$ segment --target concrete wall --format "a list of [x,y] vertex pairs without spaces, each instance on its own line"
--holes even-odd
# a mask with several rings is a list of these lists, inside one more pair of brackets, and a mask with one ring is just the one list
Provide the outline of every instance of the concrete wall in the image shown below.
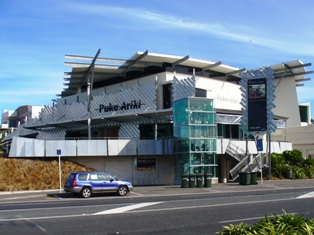
[[314,124],[309,124],[311,125],[292,128],[287,129],[285,133],[286,133],[286,138],[293,143],[293,148],[301,151],[304,158],[314,158]]
[[[165,155],[161,156],[147,156],[143,157],[137,156],[110,156],[88,157],[76,157],[70,158],[68,157],[64,159],[73,161],[83,165],[87,167],[90,167],[98,171],[104,171],[122,180],[126,180],[130,181],[134,185],[173,185],[174,181],[174,157],[171,155]],[[156,170],[148,171],[137,171],[135,164],[137,158],[156,158]]]

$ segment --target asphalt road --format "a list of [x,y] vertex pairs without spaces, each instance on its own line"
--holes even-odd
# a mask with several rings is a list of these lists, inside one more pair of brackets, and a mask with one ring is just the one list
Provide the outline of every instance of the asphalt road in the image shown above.
[[135,188],[134,192],[124,198],[110,195],[101,195],[86,199],[78,198],[68,194],[61,194],[57,191],[51,192],[36,192],[13,194],[0,194],[0,222],[1,234],[30,234],[34,235],[45,234],[199,234],[214,234],[222,229],[224,225],[243,223],[254,223],[261,219],[266,213],[270,217],[272,213],[282,214],[284,209],[287,213],[293,213],[314,219],[314,200],[313,187],[306,186],[302,187],[282,187],[246,188],[235,185],[232,189],[228,188],[224,190],[212,189],[190,189],[186,190],[178,188],[157,187],[151,188]]

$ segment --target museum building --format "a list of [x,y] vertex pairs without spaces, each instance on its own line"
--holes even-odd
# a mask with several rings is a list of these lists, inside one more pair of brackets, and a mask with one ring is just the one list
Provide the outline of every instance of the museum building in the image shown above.
[[[104,171],[130,181],[135,185],[153,185],[180,184],[182,174],[213,174],[213,183],[221,182],[225,183],[237,178],[239,172],[245,168],[255,172],[263,165],[267,165],[266,151],[281,153],[292,149],[292,145],[285,137],[285,128],[301,126],[301,116],[299,110],[296,88],[306,81],[305,75],[313,71],[307,72],[304,68],[311,65],[298,60],[268,66],[274,73],[275,98],[273,112],[276,131],[271,134],[271,143],[263,136],[264,150],[257,151],[254,133],[245,133],[241,127],[242,109],[241,103],[242,95],[240,88],[241,74],[248,70],[224,65],[221,61],[215,62],[183,56],[177,56],[151,53],[147,51],[135,53],[130,59],[117,59],[100,57],[100,49],[94,57],[67,55],[65,64],[72,67],[72,72],[65,72],[65,88],[51,106],[44,107],[37,118],[30,119],[4,140],[10,143],[9,157],[55,157],[60,154],[63,159],[69,159],[100,171]],[[265,69],[261,67],[257,71]]]

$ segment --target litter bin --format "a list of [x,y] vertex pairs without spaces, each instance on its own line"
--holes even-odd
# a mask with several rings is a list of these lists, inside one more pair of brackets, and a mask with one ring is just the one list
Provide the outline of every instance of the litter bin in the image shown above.
[[251,174],[251,185],[256,185],[257,183],[257,172],[253,172],[249,173]]
[[189,186],[189,175],[182,175],[181,182],[181,187],[184,188],[188,188]]
[[212,183],[212,180],[213,174],[204,174],[204,187],[211,187]]
[[239,175],[239,184],[242,185],[250,185],[251,183],[251,174],[247,172],[240,172]]
[[288,170],[286,173],[286,178],[288,179],[292,179],[292,174],[293,176],[292,170]]
[[189,188],[195,188],[196,184],[196,175],[194,174],[190,174],[189,177]]
[[203,186],[203,174],[197,174],[196,177],[197,180],[196,185],[197,188],[202,188]]

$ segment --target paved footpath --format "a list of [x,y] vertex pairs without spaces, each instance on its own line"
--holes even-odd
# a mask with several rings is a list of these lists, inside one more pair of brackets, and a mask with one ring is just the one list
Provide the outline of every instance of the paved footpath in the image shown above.
[[254,185],[241,185],[238,183],[226,183],[212,184],[212,186],[208,188],[183,188],[179,185],[167,186],[135,186],[133,192],[134,194],[151,195],[162,195],[183,194],[204,193],[209,192],[213,193],[230,192],[252,191],[267,190],[279,190],[291,188],[311,188],[312,186],[314,192],[314,179],[307,179],[303,180],[269,180],[257,181],[258,184]]

